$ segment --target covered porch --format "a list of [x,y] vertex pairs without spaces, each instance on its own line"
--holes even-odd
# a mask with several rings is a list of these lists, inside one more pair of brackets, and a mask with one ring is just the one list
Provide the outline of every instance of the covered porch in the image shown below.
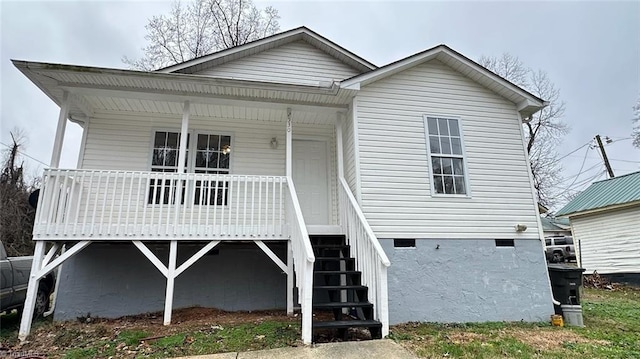
[[[20,335],[24,339],[29,332],[33,302],[39,279],[94,242],[131,242],[166,279],[164,324],[170,324],[176,278],[220,243],[227,241],[255,243],[287,276],[287,313],[294,313],[294,287],[302,314],[303,342],[311,342],[314,255],[308,233],[346,234],[358,257],[358,266],[363,272],[363,284],[373,285],[384,292],[374,296],[381,320],[386,317],[386,296],[385,257],[344,177],[342,124],[349,119],[349,104],[355,91],[341,89],[334,84],[313,86],[256,83],[248,81],[204,78],[198,76],[144,73],[106,69],[83,71],[75,67],[32,65],[20,69],[42,88],[61,107],[50,168],[45,170],[34,228],[34,239],[37,243]],[[84,132],[77,169],[58,169],[67,120],[81,123]],[[178,246],[182,243],[202,242],[202,247],[182,263],[177,263]],[[158,240],[168,245],[168,260],[159,259],[150,248]],[[286,261],[269,248],[267,241],[285,241]]]

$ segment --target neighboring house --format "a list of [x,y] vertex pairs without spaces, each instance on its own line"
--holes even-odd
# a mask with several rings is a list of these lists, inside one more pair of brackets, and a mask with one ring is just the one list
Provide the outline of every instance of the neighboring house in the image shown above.
[[[36,266],[30,288],[37,288],[37,279],[64,261],[54,319],[73,319],[81,315],[113,317],[165,309],[165,324],[170,324],[172,308],[196,305],[231,310],[285,309],[292,314],[296,303],[301,308],[303,342],[311,342],[313,329],[326,324],[312,321],[312,309],[333,308],[339,313],[356,308],[360,321],[336,322],[338,326],[369,326],[386,336],[389,324],[411,321],[445,322],[547,320],[553,309],[535,199],[522,132],[522,123],[547,103],[442,44],[380,68],[310,30],[303,27],[152,72],[18,61],[13,64],[61,108],[50,169],[45,170],[34,230]],[[58,169],[67,119],[84,127],[77,169]],[[33,298],[29,295],[20,332],[21,339],[28,333]],[[55,259],[64,242],[67,250]],[[55,244],[46,254],[45,243]],[[328,271],[331,261],[340,266]],[[342,235],[349,247],[341,246]]]
[[567,236],[571,236],[571,227],[568,219],[564,218],[558,218],[554,216],[542,215],[540,217],[544,235],[544,237],[552,237]]
[[561,209],[556,215],[569,218],[576,248],[579,265],[585,268],[587,275],[596,271],[600,274],[604,274],[617,280],[640,282],[640,171],[617,177],[595,182],[577,196]]

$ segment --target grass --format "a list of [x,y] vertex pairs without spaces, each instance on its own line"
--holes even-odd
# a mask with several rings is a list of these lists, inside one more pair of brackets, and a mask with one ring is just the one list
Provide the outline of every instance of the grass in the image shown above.
[[553,327],[548,323],[497,323],[461,324],[411,323],[395,326],[391,330],[390,337],[421,357],[430,358],[556,358],[561,359],[582,358],[609,358],[640,359],[640,291],[628,288],[622,288],[615,291],[585,289],[582,303],[585,328],[567,327],[561,328]]
[[[548,323],[506,323],[502,322],[463,324],[409,323],[392,327],[390,337],[421,357],[430,358],[553,358],[562,359],[611,358],[640,359],[640,290],[623,288],[613,291],[586,289],[582,302],[585,327],[553,327]],[[1,317],[0,338],[2,346],[20,350],[46,354],[48,358],[157,358],[267,349],[300,345],[300,326],[298,321],[284,316],[260,316],[243,320],[233,313],[227,313],[227,321],[215,316],[210,320],[186,320],[174,326],[165,327],[160,324],[153,325],[140,320],[98,321],[87,324],[74,322],[56,323],[46,320],[35,323],[30,343],[18,348],[16,338],[20,317],[14,313]]]

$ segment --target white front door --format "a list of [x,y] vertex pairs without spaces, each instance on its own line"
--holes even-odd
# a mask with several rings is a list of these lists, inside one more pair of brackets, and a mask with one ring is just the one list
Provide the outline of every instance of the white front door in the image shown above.
[[329,224],[329,207],[330,199],[328,185],[327,142],[323,141],[309,140],[293,140],[292,152],[293,164],[293,178],[306,225],[325,225]]

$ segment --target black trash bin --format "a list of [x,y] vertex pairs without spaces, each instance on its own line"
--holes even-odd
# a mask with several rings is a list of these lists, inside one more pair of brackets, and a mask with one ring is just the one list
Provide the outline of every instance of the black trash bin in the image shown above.
[[[584,269],[566,264],[558,263],[560,264],[548,264],[549,275],[552,289],[553,297],[563,305],[581,305],[581,300],[580,295]],[[556,305],[555,310],[556,314],[562,314],[562,310],[561,307]]]

